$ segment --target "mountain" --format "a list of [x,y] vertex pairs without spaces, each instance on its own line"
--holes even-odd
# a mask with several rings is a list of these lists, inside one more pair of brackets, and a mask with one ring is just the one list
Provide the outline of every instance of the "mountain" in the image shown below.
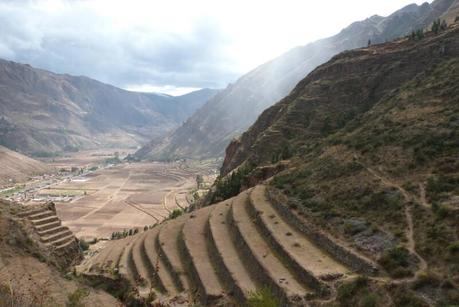
[[0,186],[17,182],[24,182],[30,177],[54,172],[55,170],[47,165],[43,163],[18,153],[10,150],[0,145],[0,165],[2,166],[0,172]]
[[441,6],[439,9],[440,11],[444,11],[444,12],[441,16],[442,19],[446,20],[448,24],[454,23],[459,17],[459,1],[455,0],[445,11]]
[[75,269],[79,276],[106,281],[108,276],[119,282],[118,290],[139,287],[138,297],[154,300],[151,289],[162,288],[163,294],[156,302],[189,304],[197,302],[203,306],[426,306],[458,306],[459,300],[459,116],[459,23],[450,28],[341,53],[316,69],[300,82],[288,96],[266,110],[250,128],[229,146],[222,172],[211,192],[213,204],[171,217],[149,229],[108,242]]
[[130,92],[88,78],[57,74],[10,61],[0,60],[0,144],[16,150],[32,154],[49,153],[60,151],[110,146],[124,147],[129,146],[138,146],[153,136],[163,135],[175,128],[197,108],[214,94],[213,90],[204,90],[178,97],[156,94]]
[[[229,145],[219,179],[213,191],[213,201],[224,199],[269,178],[270,195],[289,207],[290,212],[295,212],[379,262],[391,277],[408,283],[406,295],[411,293],[428,301],[430,305],[454,305],[459,303],[459,234],[457,230],[459,218],[459,97],[459,23],[438,34],[430,32],[420,40],[404,38],[393,42],[345,52],[315,70],[302,80],[288,96],[262,113],[256,122],[240,138]],[[448,288],[439,286],[443,280],[448,282]],[[439,290],[433,294],[428,292],[434,288]]]
[[137,152],[138,156],[156,159],[187,158],[205,158],[223,156],[226,147],[232,139],[247,129],[265,109],[287,95],[302,78],[319,65],[327,61],[334,55],[342,51],[367,45],[369,38],[374,44],[392,40],[405,35],[415,29],[427,26],[434,20],[459,3],[459,0],[436,0],[432,4],[426,3],[419,6],[415,4],[409,5],[387,17],[373,16],[365,20],[353,23],[335,36],[317,41],[304,46],[295,48],[275,59],[251,71],[229,86],[197,111],[179,128],[164,139],[156,139]]

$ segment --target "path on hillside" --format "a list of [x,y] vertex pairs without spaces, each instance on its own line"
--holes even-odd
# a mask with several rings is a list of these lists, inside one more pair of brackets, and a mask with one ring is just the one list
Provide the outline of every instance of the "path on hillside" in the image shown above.
[[[391,180],[386,176],[384,176],[357,160],[357,162],[361,165],[373,176],[380,180],[384,185],[392,187],[397,188],[403,196],[405,200],[404,212],[407,224],[407,237],[408,241],[407,248],[409,252],[417,257],[419,261],[419,268],[414,277],[405,279],[402,281],[410,281],[414,280],[419,273],[426,270],[428,266],[427,262],[422,256],[417,253],[416,248],[416,243],[414,239],[414,228],[411,210],[410,202],[414,201],[421,202],[416,197],[405,190],[402,186]],[[431,207],[427,205],[429,208]],[[356,156],[353,157],[357,158]]]
[[427,202],[426,195],[425,187],[423,183],[419,183],[419,187],[420,193],[419,203],[424,207],[428,208],[432,208],[432,206]]

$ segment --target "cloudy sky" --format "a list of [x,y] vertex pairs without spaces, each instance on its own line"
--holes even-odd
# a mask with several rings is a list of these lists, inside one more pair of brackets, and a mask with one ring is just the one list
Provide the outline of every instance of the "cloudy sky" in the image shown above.
[[0,58],[26,63],[56,72],[88,76],[113,85],[132,90],[165,92],[171,94],[179,94],[202,87],[221,88],[248,71],[297,45],[303,45],[314,40],[332,35],[352,22],[377,14],[385,16],[407,4],[415,2],[420,4],[424,1],[406,0],[313,0],[227,0],[123,0],[46,0],[40,1],[0,0]]

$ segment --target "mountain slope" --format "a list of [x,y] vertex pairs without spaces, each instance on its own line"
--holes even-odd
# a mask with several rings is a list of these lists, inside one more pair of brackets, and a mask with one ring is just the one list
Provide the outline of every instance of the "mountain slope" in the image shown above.
[[26,65],[0,60],[0,143],[10,148],[30,153],[48,152],[105,146],[137,146],[152,136],[159,136],[174,128],[201,103],[200,99],[208,99],[213,91],[205,91],[202,95],[188,96],[189,106],[181,100],[171,96],[130,92],[84,77],[56,74]]
[[425,3],[420,6],[414,4],[407,6],[387,17],[374,16],[363,21],[354,23],[335,36],[293,49],[279,57],[255,69],[242,77],[233,84],[229,86],[200,109],[184,124],[164,140],[155,140],[139,151],[139,156],[161,159],[181,158],[185,157],[204,158],[222,156],[225,148],[232,138],[240,134],[250,126],[262,111],[287,95],[300,80],[316,67],[328,60],[334,55],[344,50],[365,46],[370,38],[373,43],[379,43],[405,35],[414,29],[426,26],[446,11],[452,4],[454,0],[436,0],[431,4]]
[[51,173],[54,171],[52,167],[50,167],[45,164],[18,153],[10,150],[0,145],[0,163],[1,167],[0,174],[0,186],[6,184],[10,184],[16,182],[24,182],[28,177],[40,175],[47,173]]
[[[213,193],[213,200],[225,198],[270,177],[270,196],[302,218],[306,219],[345,241],[378,262],[392,277],[410,285],[406,291],[424,299],[431,304],[456,305],[459,301],[458,223],[459,219],[459,142],[459,24],[455,25],[436,35],[430,32],[420,41],[402,39],[386,44],[345,52],[315,70],[299,83],[291,94],[264,112],[250,129],[228,147],[220,178]],[[448,287],[439,286],[446,280]]]

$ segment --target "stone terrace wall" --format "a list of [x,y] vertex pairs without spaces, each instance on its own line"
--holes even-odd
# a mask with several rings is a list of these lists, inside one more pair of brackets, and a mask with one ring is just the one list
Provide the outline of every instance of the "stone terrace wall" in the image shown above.
[[[337,242],[337,240],[332,238],[307,221],[296,214],[286,205],[287,199],[281,192],[272,187],[267,187],[267,195],[276,210],[295,227],[321,248],[327,252],[336,259],[348,266],[357,272],[372,275],[376,274],[378,271],[378,267],[370,260],[358,255],[349,248]],[[301,212],[305,215],[309,214],[305,211]],[[297,208],[301,211],[302,208]]]

